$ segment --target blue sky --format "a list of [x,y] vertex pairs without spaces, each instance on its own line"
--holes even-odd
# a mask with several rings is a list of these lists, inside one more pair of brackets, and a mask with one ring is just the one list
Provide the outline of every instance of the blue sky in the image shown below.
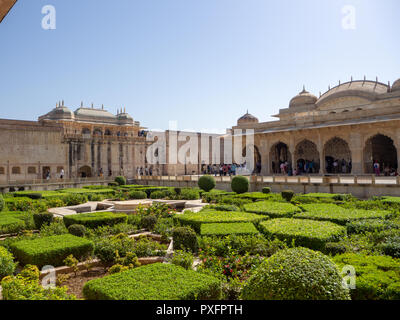
[[[144,126],[154,129],[167,129],[169,120],[177,120],[179,129],[206,130],[224,129],[232,126],[247,109],[262,121],[269,121],[271,115],[288,106],[289,100],[299,92],[304,84],[307,90],[317,95],[340,81],[348,81],[352,75],[355,79],[378,77],[384,83],[400,78],[400,0],[275,0],[118,0],[114,1],[96,0],[19,0],[0,26],[0,118],[33,120],[55,107],[56,102],[63,99],[68,107],[75,110],[83,99],[85,106],[104,104],[109,111],[116,113],[117,108],[125,107],[130,114]],[[49,4],[56,8],[56,30],[42,30],[42,7]],[[353,5],[356,10],[356,29],[347,30],[342,27],[344,5]]]

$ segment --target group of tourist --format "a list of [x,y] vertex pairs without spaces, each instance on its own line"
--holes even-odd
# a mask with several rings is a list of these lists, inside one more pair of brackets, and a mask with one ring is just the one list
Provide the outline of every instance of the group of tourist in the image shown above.
[[337,174],[342,173],[351,173],[352,169],[352,162],[351,160],[347,161],[344,159],[340,160],[336,159],[331,159],[333,160],[327,160],[326,163],[326,172],[329,173]]
[[[398,176],[398,173],[396,169],[387,165],[382,164],[383,170],[383,175],[386,176]],[[373,164],[373,166],[374,172],[376,176],[380,176],[381,174],[381,165],[376,159]]]
[[[153,168],[152,166],[148,167],[146,165],[143,169],[143,167],[138,167],[136,168],[136,172],[138,176],[153,176]],[[157,172],[157,176],[158,174],[158,168],[156,168]]]
[[[202,168],[202,173],[205,174],[212,174],[216,176],[234,176],[236,175],[238,170],[245,170],[247,165],[245,160],[245,162],[241,164],[234,163],[230,164],[221,163],[223,164],[215,164],[203,165]],[[261,163],[257,161],[255,168],[252,173],[253,174],[259,174],[261,171]]]

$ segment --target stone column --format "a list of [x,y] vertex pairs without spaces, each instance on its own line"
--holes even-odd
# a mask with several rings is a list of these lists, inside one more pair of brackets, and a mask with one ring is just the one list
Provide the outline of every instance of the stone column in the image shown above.
[[269,143],[265,136],[260,141],[260,151],[259,149],[261,156],[261,174],[264,175],[264,176],[269,174],[270,170],[270,164],[269,147]]
[[349,146],[351,152],[352,162],[352,174],[363,174],[364,172],[364,156],[363,152],[364,148],[363,142],[363,138],[362,134],[354,132],[350,133]]

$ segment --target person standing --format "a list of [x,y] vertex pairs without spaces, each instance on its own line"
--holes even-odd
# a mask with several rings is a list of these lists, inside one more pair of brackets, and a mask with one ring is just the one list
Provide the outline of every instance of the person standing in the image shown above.
[[60,172],[60,179],[63,179],[65,173],[63,167]]
[[380,166],[377,160],[375,160],[375,162],[373,166],[374,167],[375,175],[378,176],[380,175]]

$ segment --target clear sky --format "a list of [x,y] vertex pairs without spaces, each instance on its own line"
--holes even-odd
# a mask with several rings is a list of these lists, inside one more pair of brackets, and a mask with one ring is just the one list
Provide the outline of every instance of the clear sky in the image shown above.
[[[224,129],[236,124],[237,119],[248,110],[262,121],[271,121],[270,116],[288,106],[289,100],[299,92],[304,84],[307,90],[317,95],[338,83],[350,80],[351,75],[356,79],[367,78],[391,83],[400,77],[400,0],[390,0],[182,0],[20,0],[0,25],[0,118],[35,120],[55,107],[57,101],[64,100],[65,105],[75,110],[83,99],[85,106],[104,104],[109,111],[116,113],[117,108],[125,107],[134,118],[150,129],[167,129],[169,120],[178,120],[178,129],[207,130]],[[56,30],[42,30],[43,5],[53,5],[56,10]],[[355,7],[355,29],[344,29],[342,21],[346,15],[341,10],[347,4]]]

